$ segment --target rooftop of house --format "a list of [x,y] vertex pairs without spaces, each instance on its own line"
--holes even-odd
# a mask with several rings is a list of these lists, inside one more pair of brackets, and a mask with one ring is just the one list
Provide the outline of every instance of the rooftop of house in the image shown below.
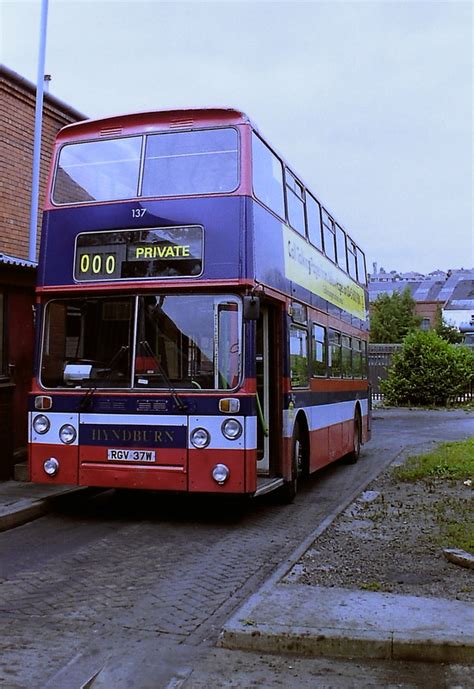
[[[444,306],[454,299],[458,304],[462,301],[471,303],[474,295],[470,294],[473,289],[474,281],[474,269],[456,269],[445,272],[441,271],[434,271],[427,275],[414,272],[406,273],[398,273],[394,271],[386,273],[382,268],[380,272],[369,274],[369,298],[372,303],[379,295],[384,294],[390,295],[396,292],[402,293],[405,289],[409,289],[413,298],[417,302],[437,302]],[[473,308],[468,305],[456,308]]]

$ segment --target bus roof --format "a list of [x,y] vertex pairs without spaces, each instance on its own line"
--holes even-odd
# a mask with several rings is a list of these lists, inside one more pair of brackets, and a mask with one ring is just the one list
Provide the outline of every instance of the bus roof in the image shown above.
[[145,131],[176,130],[197,127],[214,127],[220,125],[229,125],[250,124],[250,120],[245,114],[238,110],[230,108],[198,108],[175,110],[142,112],[110,116],[103,118],[86,120],[68,125],[60,130],[57,136],[57,141],[60,142],[83,138],[119,136],[125,134],[141,133]]

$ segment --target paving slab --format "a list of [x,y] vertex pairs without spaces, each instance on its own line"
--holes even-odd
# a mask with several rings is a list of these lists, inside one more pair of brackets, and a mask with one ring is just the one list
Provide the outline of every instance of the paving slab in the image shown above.
[[355,590],[278,583],[270,587],[266,586],[247,601],[223,627],[219,640],[220,647],[276,653],[293,653],[302,655],[376,658],[438,662],[474,663],[474,606],[458,601]]
[[0,482],[0,532],[10,529],[42,516],[50,510],[52,499],[68,494],[86,490],[87,488],[62,485],[34,484],[30,482],[16,481],[12,480]]

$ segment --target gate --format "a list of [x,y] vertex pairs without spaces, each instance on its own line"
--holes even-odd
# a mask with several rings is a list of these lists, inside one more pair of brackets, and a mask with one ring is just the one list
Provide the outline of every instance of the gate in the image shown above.
[[388,377],[388,370],[392,362],[394,354],[402,349],[402,344],[370,344],[368,350],[369,380],[371,387],[373,400],[382,400],[383,396],[380,389],[380,383]]

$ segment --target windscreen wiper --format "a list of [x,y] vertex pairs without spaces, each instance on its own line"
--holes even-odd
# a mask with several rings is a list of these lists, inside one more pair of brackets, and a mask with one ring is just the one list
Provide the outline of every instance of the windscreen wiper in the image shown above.
[[[106,373],[103,375],[102,379],[106,379],[110,376],[114,369],[115,365],[121,357],[123,353],[129,350],[129,345],[122,345],[107,364],[103,367],[106,369]],[[86,411],[90,409],[92,398],[98,388],[97,384],[88,389],[86,393],[79,403],[79,411]]]
[[155,364],[158,371],[162,377],[177,407],[182,411],[186,410],[187,406],[182,400],[173,386],[167,374],[147,340],[141,340],[139,343],[145,354],[152,359]]

